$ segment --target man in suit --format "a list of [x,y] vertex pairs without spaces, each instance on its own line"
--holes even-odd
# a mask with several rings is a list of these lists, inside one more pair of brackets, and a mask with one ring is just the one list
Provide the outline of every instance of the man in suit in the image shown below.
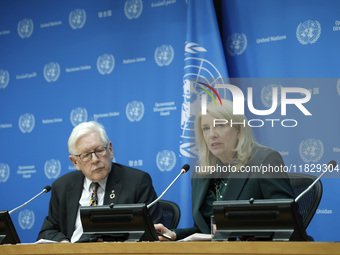
[[[80,217],[80,206],[111,204],[120,204],[143,203],[148,204],[157,198],[150,175],[143,171],[111,162],[114,156],[112,145],[103,126],[93,120],[89,122],[83,122],[74,128],[69,138],[68,145],[70,154],[69,158],[78,171],[74,171],[64,175],[58,179],[53,183],[48,215],[45,219],[37,240],[42,239],[53,240],[59,242],[76,242],[82,239],[83,230]],[[157,204],[149,209],[149,213],[153,222],[160,222],[162,215],[162,208]],[[95,191],[92,190],[92,186],[96,186]]]

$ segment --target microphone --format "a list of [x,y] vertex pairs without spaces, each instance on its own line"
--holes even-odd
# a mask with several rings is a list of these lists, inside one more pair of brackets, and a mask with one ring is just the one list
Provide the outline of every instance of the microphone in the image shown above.
[[188,164],[184,164],[186,165],[183,165],[181,171],[178,175],[172,182],[159,197],[149,204],[148,203],[147,208],[150,208],[152,206],[162,198],[168,190],[177,180],[182,174],[187,172],[188,170],[189,172],[190,166]]
[[51,186],[47,185],[42,191],[32,198],[23,204],[15,208],[8,213],[10,214],[26,205],[42,194],[44,193],[48,193],[51,189]]
[[323,175],[331,169],[334,169],[337,165],[336,161],[332,160],[328,163],[328,165],[326,171],[325,171],[316,179],[314,181],[308,188],[301,193],[295,198],[295,202],[296,202],[311,189],[312,189],[312,188],[320,179]]

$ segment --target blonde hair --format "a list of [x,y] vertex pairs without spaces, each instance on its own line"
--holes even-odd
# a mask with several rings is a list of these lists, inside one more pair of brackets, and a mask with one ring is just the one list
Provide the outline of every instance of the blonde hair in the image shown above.
[[[253,148],[259,144],[255,140],[252,129],[249,127],[247,118],[243,115],[233,115],[233,104],[231,100],[222,99],[222,105],[212,102],[207,105],[207,112],[217,119],[223,119],[228,120],[229,124],[232,119],[232,121],[234,126],[239,129],[239,137],[237,145],[234,150],[236,153],[233,162],[229,163],[236,165],[237,169],[242,165],[245,165],[251,157],[252,155]],[[202,130],[201,125],[202,114],[200,113],[197,117],[195,122],[196,144],[198,146],[199,154],[199,162],[201,166],[215,166],[217,163],[217,158],[210,151],[204,139]],[[243,123],[245,124],[238,124]]]

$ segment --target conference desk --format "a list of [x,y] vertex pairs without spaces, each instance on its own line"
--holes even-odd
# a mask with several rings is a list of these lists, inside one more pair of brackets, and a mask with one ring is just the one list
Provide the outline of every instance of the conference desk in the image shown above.
[[34,244],[4,245],[0,246],[0,254],[13,255],[17,254],[34,255],[97,255],[139,254],[143,255],[150,254],[154,255],[157,254],[167,255],[174,254],[196,254],[216,254],[255,255],[266,254],[277,255],[288,254],[292,255],[317,254],[340,254],[340,243],[322,242],[124,242],[114,242],[110,243],[71,243],[49,244]]

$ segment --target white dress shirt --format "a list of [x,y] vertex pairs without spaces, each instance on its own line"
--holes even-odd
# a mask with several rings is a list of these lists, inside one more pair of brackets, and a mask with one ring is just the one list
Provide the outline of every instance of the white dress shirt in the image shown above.
[[[90,204],[91,197],[92,193],[92,189],[90,187],[92,181],[85,177],[84,179],[82,195],[79,201],[79,205],[76,219],[75,224],[75,230],[71,238],[71,242],[73,243],[79,240],[79,239],[83,233],[83,229],[80,216],[80,206],[89,206]],[[97,191],[98,199],[98,205],[103,205],[106,185],[107,177],[106,178],[98,182],[99,186]]]

